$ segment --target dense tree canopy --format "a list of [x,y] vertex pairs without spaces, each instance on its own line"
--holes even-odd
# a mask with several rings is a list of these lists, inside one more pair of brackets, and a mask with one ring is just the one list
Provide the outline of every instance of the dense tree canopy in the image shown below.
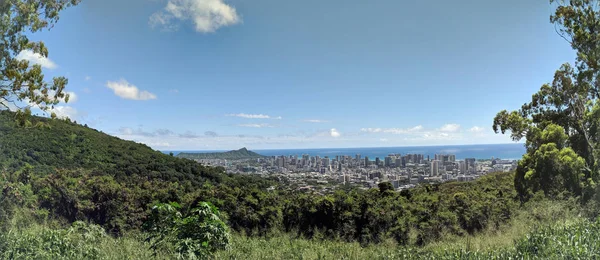
[[[51,82],[47,82],[43,74],[41,64],[30,64],[26,59],[19,59],[18,55],[24,52],[33,56],[48,57],[48,50],[43,42],[33,42],[28,39],[25,32],[36,32],[51,27],[59,18],[59,12],[67,7],[78,4],[81,0],[2,0],[0,6],[0,107],[11,110],[22,108],[17,115],[22,119],[30,113],[29,106],[35,106],[45,111],[62,101],[68,102],[69,96],[63,90],[69,81],[64,77],[55,77]],[[24,124],[32,124],[26,120],[19,120]],[[27,103],[26,107],[20,106],[23,102]],[[56,116],[53,112],[52,117]]]
[[498,113],[494,120],[493,128],[497,132],[509,132],[514,140],[526,139],[527,153],[519,164],[515,178],[515,185],[522,199],[527,199],[534,192],[541,191],[550,196],[555,196],[564,191],[577,195],[583,195],[584,201],[590,197],[598,179],[600,149],[600,2],[592,0],[551,1],[549,3],[557,5],[554,13],[550,18],[560,37],[568,41],[577,54],[574,65],[565,62],[556,72],[552,83],[542,85],[539,91],[532,96],[531,102],[525,104],[517,111],[509,112],[505,110]]

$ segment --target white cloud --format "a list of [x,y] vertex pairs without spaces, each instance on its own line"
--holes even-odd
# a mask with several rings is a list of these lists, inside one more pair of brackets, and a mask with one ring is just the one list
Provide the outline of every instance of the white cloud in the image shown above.
[[136,86],[129,83],[126,80],[122,79],[116,82],[108,81],[106,86],[114,91],[115,95],[116,95],[124,99],[137,100],[148,100],[157,99],[156,95],[147,91],[140,91]]
[[484,131],[485,129],[481,127],[475,126],[470,129],[469,130],[470,132],[475,133],[480,133]]
[[168,142],[162,142],[158,141],[160,142],[146,142],[145,144],[151,147],[167,148],[171,147],[171,144]]
[[275,126],[268,124],[264,123],[262,124],[239,124],[238,126],[242,127],[257,128],[271,128]]
[[85,79],[85,81],[87,81],[91,80],[91,77],[90,76],[86,76]]
[[169,92],[172,93],[179,93],[179,90],[177,89],[170,89]]
[[91,93],[91,90],[90,89],[86,87],[86,88],[83,89],[83,92],[87,93]]
[[42,54],[35,53],[31,50],[22,50],[16,57],[16,59],[21,60],[26,60],[32,63],[41,65],[44,68],[51,69],[55,69],[57,66],[53,61],[48,58],[41,55]]
[[169,0],[163,10],[156,12],[150,17],[149,22],[152,27],[160,27],[166,30],[177,30],[179,21],[190,21],[194,24],[196,32],[207,33],[214,32],[221,27],[233,25],[242,22],[235,9],[235,8],[223,2],[223,0]]
[[331,129],[330,130],[330,136],[336,138],[341,136],[340,132],[334,128],[333,128]]
[[232,117],[237,117],[251,119],[275,119],[279,120],[283,118],[280,116],[276,117],[268,116],[270,115],[258,114],[250,114],[240,113],[238,114],[228,114],[225,116]]
[[326,120],[312,119],[306,119],[308,120],[303,120],[304,122],[313,123],[326,123],[330,122]]
[[[362,128],[360,132],[373,133],[377,133],[401,135],[405,136],[402,141],[409,142],[419,142],[423,144],[428,143],[439,141],[450,142],[462,140],[464,139],[463,134],[461,131],[460,125],[454,124],[447,124],[438,129],[426,129],[420,125],[410,128]],[[383,138],[387,141],[389,139]],[[384,141],[381,138],[380,141]]]
[[55,113],[58,118],[65,119],[63,118],[77,119],[80,115],[79,111],[76,109],[72,107],[68,106],[56,106],[52,109],[49,109],[48,112],[51,113]]
[[445,132],[456,132],[460,131],[461,127],[460,125],[456,124],[447,124],[441,127],[440,131]]
[[414,127],[405,129],[399,128],[363,128],[362,127],[361,132],[374,133],[383,133],[400,134],[404,134],[415,133],[423,130],[423,126],[419,125]]
[[389,140],[390,139],[382,138],[379,140],[382,142],[388,142]]

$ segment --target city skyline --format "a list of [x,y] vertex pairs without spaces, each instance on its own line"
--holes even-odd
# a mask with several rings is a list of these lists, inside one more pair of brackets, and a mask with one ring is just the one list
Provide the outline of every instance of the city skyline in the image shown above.
[[491,129],[493,116],[502,109],[518,109],[543,84],[551,80],[555,69],[574,56],[568,44],[558,36],[548,20],[552,7],[545,1],[474,2],[468,1],[443,2],[433,5],[424,3],[321,1],[284,2],[271,0],[257,2],[213,0],[134,0],[126,1],[109,0],[105,1],[86,1],[61,13],[61,20],[51,31],[32,34],[31,40],[43,40],[51,52],[47,59],[26,51],[18,56],[42,65],[46,76],[66,75],[69,79],[70,102],[56,107],[53,112],[120,138],[144,143],[157,150],[227,150],[245,147],[252,149],[407,146],[511,143],[509,135],[495,135]]

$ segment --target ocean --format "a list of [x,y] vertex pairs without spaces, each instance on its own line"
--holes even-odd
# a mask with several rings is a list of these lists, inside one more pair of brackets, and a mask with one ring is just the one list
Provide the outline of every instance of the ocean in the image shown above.
[[[322,157],[327,156],[331,158],[340,155],[345,155],[354,156],[359,153],[363,158],[367,155],[371,160],[377,157],[383,158],[389,154],[422,154],[426,157],[429,156],[433,158],[435,154],[455,154],[457,159],[471,158],[482,159],[500,158],[503,159],[520,159],[526,151],[523,143],[513,143],[509,144],[496,144],[474,145],[427,146],[396,147],[358,148],[330,148],[308,149],[280,149],[258,150],[251,150],[257,153],[267,156],[282,156],[296,155],[301,156],[305,154]],[[161,151],[166,154],[173,152],[175,155],[181,152],[196,152],[200,153],[213,152],[223,152],[223,150],[213,151],[205,151]]]

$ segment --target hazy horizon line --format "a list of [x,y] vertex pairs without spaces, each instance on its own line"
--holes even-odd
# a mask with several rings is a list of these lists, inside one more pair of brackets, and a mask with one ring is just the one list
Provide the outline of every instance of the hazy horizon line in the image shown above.
[[163,152],[192,152],[214,152],[229,151],[233,151],[245,148],[252,151],[264,151],[287,150],[308,150],[331,149],[357,149],[380,148],[402,148],[425,147],[445,147],[468,146],[478,146],[501,145],[507,145],[526,144],[523,142],[514,142],[512,143],[505,143],[483,144],[467,144],[445,145],[419,145],[397,146],[383,146],[361,147],[337,147],[315,148],[278,148],[256,149],[250,149],[244,146],[236,149],[212,149],[214,150],[206,149],[200,149],[196,150],[192,149],[184,149],[162,150],[157,150]]

